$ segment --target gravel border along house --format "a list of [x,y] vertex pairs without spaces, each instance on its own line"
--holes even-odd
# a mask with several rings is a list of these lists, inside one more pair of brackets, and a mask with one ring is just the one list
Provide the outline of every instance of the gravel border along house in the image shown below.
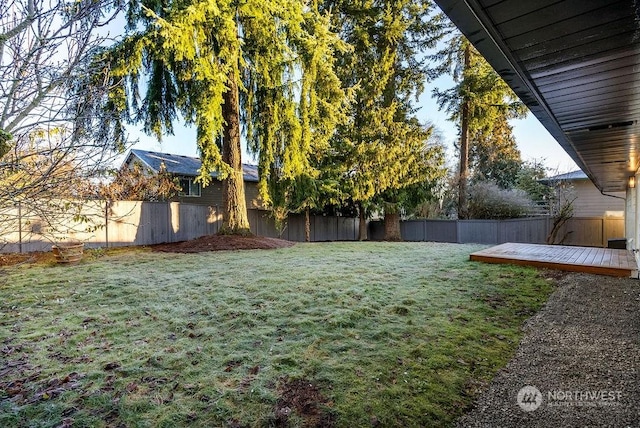
[[[584,274],[568,274],[561,279],[557,290],[552,294],[544,308],[525,324],[526,333],[513,359],[494,378],[485,392],[481,394],[473,409],[458,421],[457,427],[636,427],[640,426],[640,321],[640,281],[633,279]],[[535,387],[522,390],[526,386]]]

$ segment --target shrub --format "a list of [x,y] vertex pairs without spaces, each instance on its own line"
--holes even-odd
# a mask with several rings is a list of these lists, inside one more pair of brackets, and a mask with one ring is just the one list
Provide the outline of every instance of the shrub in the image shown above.
[[469,218],[478,219],[500,219],[515,218],[525,216],[533,212],[535,207],[533,202],[524,191],[517,189],[503,189],[494,183],[490,182],[477,182],[470,187],[469,194]]

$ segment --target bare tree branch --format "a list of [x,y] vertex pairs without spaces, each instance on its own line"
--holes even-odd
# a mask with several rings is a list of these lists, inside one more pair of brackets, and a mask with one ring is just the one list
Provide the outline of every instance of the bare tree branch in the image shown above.
[[108,93],[108,82],[95,77],[100,75],[99,65],[95,60],[96,53],[115,42],[108,28],[122,11],[123,2],[119,0],[78,0],[69,2],[50,0],[0,0],[0,242],[5,228],[15,223],[1,213],[13,213],[12,208],[19,205],[25,211],[36,213],[43,222],[52,227],[58,217],[74,209],[72,205],[82,203],[83,189],[95,175],[105,170],[117,154],[116,145],[109,134],[101,132],[101,124],[97,122],[99,103]]

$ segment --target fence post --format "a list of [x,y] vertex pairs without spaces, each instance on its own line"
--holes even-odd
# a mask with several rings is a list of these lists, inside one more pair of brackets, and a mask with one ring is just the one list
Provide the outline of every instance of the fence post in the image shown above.
[[255,234],[256,236],[260,236],[260,223],[258,219],[259,216],[257,211],[251,210],[250,211],[253,215],[254,213],[254,218],[252,219],[250,219],[250,224],[254,224],[255,230]]
[[105,247],[109,249],[109,201],[105,199],[105,209],[104,213],[105,223]]
[[423,241],[426,242],[428,241],[427,236],[427,220],[426,218],[422,220],[423,228]]
[[[175,242],[175,233],[173,228],[173,224],[172,211],[171,203],[168,199],[165,204],[167,204],[168,226],[167,234],[168,242]],[[181,221],[180,217],[178,221]]]
[[548,239],[552,229],[552,217],[549,215],[546,220],[546,231],[544,239],[544,244],[549,244]]
[[22,214],[21,203],[20,201],[17,203],[18,207],[18,224],[19,244],[19,253],[23,253],[22,233]]
[[358,220],[358,229],[359,227],[359,217],[358,219],[354,217],[353,220],[353,224],[352,228],[353,234],[353,241],[355,241],[357,240],[356,231],[356,220]]

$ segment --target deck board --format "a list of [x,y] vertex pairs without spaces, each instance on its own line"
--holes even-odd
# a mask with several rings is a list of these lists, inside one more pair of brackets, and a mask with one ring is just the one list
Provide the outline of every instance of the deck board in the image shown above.
[[583,265],[596,266],[599,264],[602,259],[602,257],[601,253],[594,248],[592,250],[591,248],[589,255],[586,260],[582,263]]
[[612,256],[611,263],[613,266],[620,267],[620,260],[619,256],[617,252],[614,252]]
[[492,263],[503,263],[525,265],[570,271],[581,272],[623,277],[637,276],[638,266],[634,256],[629,250],[587,247],[509,243],[499,245],[470,254],[470,260]]
[[589,255],[590,251],[591,253],[592,248],[583,247],[579,247],[583,249],[582,250],[580,253],[580,256],[575,260],[575,264],[584,264]]

